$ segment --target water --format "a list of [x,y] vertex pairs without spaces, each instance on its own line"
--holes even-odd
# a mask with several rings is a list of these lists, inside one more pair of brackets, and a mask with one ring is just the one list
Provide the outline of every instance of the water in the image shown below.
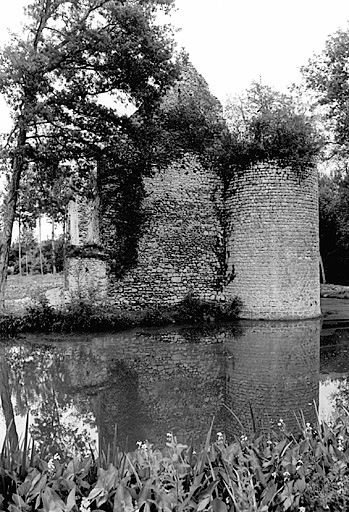
[[116,334],[80,336],[29,336],[22,340],[0,344],[1,392],[4,408],[0,416],[0,443],[5,433],[5,416],[11,417],[11,403],[18,433],[24,430],[26,412],[30,411],[31,433],[44,448],[53,454],[87,449],[100,439],[105,445],[113,440],[115,425],[118,431],[118,443],[123,448],[134,449],[136,441],[148,439],[159,447],[164,444],[167,432],[172,431],[180,441],[187,441],[192,437],[199,444],[204,438],[214,417],[214,431],[224,431],[229,436],[242,433],[241,424],[250,431],[254,425],[268,428],[282,418],[291,429],[297,426],[296,416],[301,409],[308,422],[316,420],[315,405],[323,417],[329,419],[339,401],[346,404],[349,396],[347,378],[349,371],[349,330],[321,330],[320,319],[291,322],[244,322],[216,327],[170,327],[159,329],[140,328]]

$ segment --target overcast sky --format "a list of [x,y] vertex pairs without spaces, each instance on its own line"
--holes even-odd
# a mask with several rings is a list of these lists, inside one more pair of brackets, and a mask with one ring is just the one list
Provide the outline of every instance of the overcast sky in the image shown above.
[[[280,90],[284,90],[293,82],[298,82],[300,78],[299,67],[305,64],[314,52],[319,53],[323,48],[328,35],[333,33],[339,28],[347,28],[349,18],[349,0],[176,0],[177,10],[172,16],[172,23],[181,30],[176,37],[179,45],[186,48],[194,65],[207,81],[212,92],[224,103],[227,95],[242,92],[254,80],[259,80]],[[0,22],[0,45],[6,42],[8,29],[19,30],[23,7],[28,4],[28,0],[3,0]],[[4,105],[0,104],[2,114],[0,118],[0,131],[11,126]]]
[[[212,93],[224,103],[228,94],[240,93],[250,85],[252,80],[259,80],[282,91],[293,82],[299,82],[300,78],[299,67],[306,64],[309,58],[315,53],[320,53],[328,36],[340,28],[344,29],[348,26],[349,14],[349,0],[176,0],[177,10],[172,16],[172,23],[181,30],[176,37],[179,47],[183,46],[189,53],[192,62],[208,83]],[[0,45],[6,43],[9,29],[20,33],[20,23],[23,18],[23,7],[28,4],[28,0],[3,0],[0,19]],[[11,129],[11,120],[5,104],[0,97],[0,133]]]
[[240,92],[250,85],[252,80],[261,80],[265,84],[283,90],[293,82],[300,80],[299,66],[305,65],[314,52],[319,54],[324,47],[328,35],[333,33],[339,28],[346,28],[349,17],[349,0],[181,0],[177,0],[178,11],[173,17],[175,24],[182,27],[182,31],[177,37],[181,44],[189,51],[193,63],[208,82],[212,91],[223,103],[227,94]]

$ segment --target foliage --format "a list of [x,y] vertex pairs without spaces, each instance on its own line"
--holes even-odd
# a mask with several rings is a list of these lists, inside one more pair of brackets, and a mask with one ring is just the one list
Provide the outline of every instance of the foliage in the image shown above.
[[349,29],[344,30],[339,30],[329,37],[321,54],[313,56],[309,61],[307,65],[302,68],[302,72],[308,89],[312,94],[316,103],[320,106],[323,116],[328,122],[328,129],[330,130],[329,145],[335,148],[330,153],[340,153],[348,156],[349,126],[349,44]]
[[22,319],[19,315],[9,314],[5,314],[0,316],[0,339],[2,338],[13,337],[20,333],[23,327],[22,323]]
[[194,292],[189,292],[186,296],[177,306],[176,318],[179,322],[181,318],[187,322],[191,322],[195,323],[200,322],[216,322],[230,320],[237,318],[241,307],[241,301],[237,298],[227,302],[205,301],[196,296]]
[[[41,270],[40,263],[40,255],[39,244],[31,234],[22,244],[22,259],[21,263],[22,267],[22,274],[25,274],[26,270],[26,266],[24,258],[24,253],[27,256],[28,270],[30,274],[39,274]],[[43,269],[43,273],[46,274],[52,271],[52,240],[46,240],[41,242],[41,246]],[[19,274],[19,245],[17,241],[11,245],[11,251],[9,257],[9,261],[8,274]],[[63,245],[64,243],[63,236],[61,236],[55,240],[55,264],[57,272],[63,272]]]
[[344,169],[339,169],[331,175],[321,174],[319,181],[319,203],[320,225],[320,250],[322,257],[327,281],[331,283],[344,285],[349,284],[349,274],[348,270],[349,250],[349,176],[348,171],[345,167]]
[[322,144],[316,133],[312,120],[305,115],[304,108],[300,105],[290,96],[276,91],[269,87],[253,82],[251,87],[246,92],[244,96],[232,98],[227,102],[225,109],[225,115],[231,134],[225,141],[225,155],[227,169],[222,171],[231,175],[235,170],[242,170],[255,163],[268,160],[273,160],[279,163],[282,167],[289,166],[301,176],[309,167],[313,167]]
[[299,416],[299,434],[287,433],[281,419],[279,431],[257,432],[249,438],[245,435],[228,442],[223,432],[217,433],[216,440],[212,442],[213,421],[209,430],[205,445],[195,452],[194,447],[178,443],[174,435],[168,432],[166,446],[161,452],[147,441],[139,442],[136,450],[128,453],[119,452],[116,441],[105,452],[95,453],[92,449],[89,457],[77,457],[63,462],[53,456],[48,460],[43,460],[29,441],[27,424],[26,435],[20,450],[11,449],[6,437],[0,463],[0,493],[2,501],[2,508],[11,512],[36,510],[66,512],[82,510],[117,511],[130,512],[140,510],[144,512],[156,510],[189,512],[193,511],[280,512],[328,510],[347,510],[349,502],[348,469],[349,446],[348,442],[349,426],[348,413],[344,412],[335,419],[331,426],[325,423],[312,426]]
[[0,316],[0,337],[14,336],[22,332],[96,332],[117,331],[137,326],[152,326],[167,325],[173,323],[202,323],[235,320],[239,314],[240,302],[237,298],[229,302],[218,303],[202,301],[193,294],[188,294],[178,305],[159,307],[150,307],[137,311],[129,311],[125,309],[116,309],[92,297],[73,296],[70,303],[58,308],[51,306],[45,294],[39,291],[32,298],[32,302],[27,308],[23,315]]

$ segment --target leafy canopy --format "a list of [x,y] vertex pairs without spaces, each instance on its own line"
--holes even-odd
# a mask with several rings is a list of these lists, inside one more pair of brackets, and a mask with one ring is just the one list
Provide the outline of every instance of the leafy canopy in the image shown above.
[[229,142],[230,150],[230,164],[231,170],[244,169],[254,163],[267,160],[275,160],[282,166],[289,166],[301,174],[309,167],[314,166],[317,155],[321,146],[320,142],[311,119],[307,118],[302,107],[290,96],[279,92],[269,87],[253,82],[251,86],[243,96],[232,98],[226,103],[225,114],[231,135]]
[[[152,110],[166,89],[176,76],[176,66],[172,60],[174,46],[169,29],[156,25],[156,13],[159,8],[170,9],[174,0],[34,0],[27,9],[28,23],[23,38],[13,38],[12,44],[4,48],[0,56],[0,90],[12,108],[15,126],[10,140],[15,146],[19,128],[24,123],[26,131],[26,159],[34,162],[39,172],[49,162],[85,156],[86,162],[93,156],[104,153],[128,131],[127,116],[120,114],[120,104],[130,103],[137,109],[142,122],[151,117]],[[109,106],[105,101],[106,94],[115,101]]]
[[333,135],[333,140],[337,146],[337,151],[348,154],[349,144],[348,145],[349,137],[349,27],[345,30],[339,30],[327,39],[324,50],[318,55],[314,55],[309,61],[307,65],[302,68],[302,73],[304,77],[306,86],[315,97],[316,102],[322,109],[324,116]]

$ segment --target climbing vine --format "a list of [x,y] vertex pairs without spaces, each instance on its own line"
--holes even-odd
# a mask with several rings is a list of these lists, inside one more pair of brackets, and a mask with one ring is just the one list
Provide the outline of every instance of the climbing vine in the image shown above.
[[142,177],[138,169],[126,168],[113,162],[104,161],[100,166],[98,174],[98,186],[100,198],[101,240],[103,246],[107,252],[111,270],[118,278],[137,263],[138,245],[142,232],[143,221],[142,206],[142,201],[144,197],[144,189]]

